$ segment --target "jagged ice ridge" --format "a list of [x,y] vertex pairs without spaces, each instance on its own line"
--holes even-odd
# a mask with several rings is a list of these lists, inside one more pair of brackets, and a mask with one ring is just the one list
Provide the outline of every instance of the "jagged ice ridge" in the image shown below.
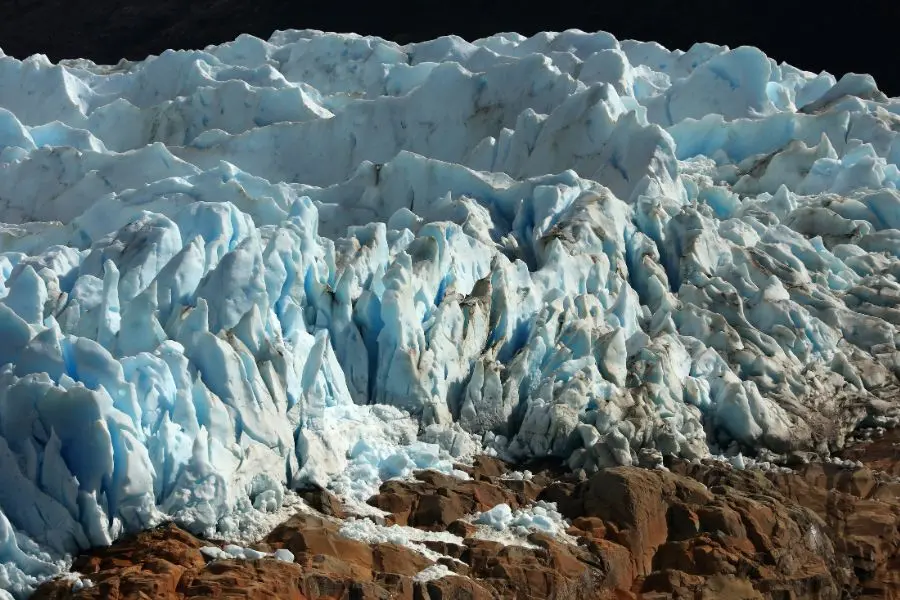
[[223,45],[106,66],[80,60],[53,65],[40,54],[23,61],[0,54],[0,434],[0,597],[26,597],[38,582],[59,572],[70,554],[171,517],[194,532],[228,537],[249,530],[260,513],[278,510],[286,487],[314,481],[360,502],[384,480],[426,467],[452,472],[454,460],[485,448],[515,460],[557,454],[575,469],[634,463],[646,451],[688,457],[834,449],[859,424],[885,424],[896,418],[900,273],[900,101],[883,96],[869,76],[814,74],[774,61],[756,49],[697,44],[686,53],[598,33],[503,34],[469,43],[453,36],[403,47],[377,38],[288,30],[263,41],[246,35]]

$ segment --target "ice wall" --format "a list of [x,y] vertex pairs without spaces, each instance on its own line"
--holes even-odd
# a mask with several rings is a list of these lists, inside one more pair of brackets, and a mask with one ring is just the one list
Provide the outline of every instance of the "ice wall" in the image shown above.
[[869,77],[816,75],[771,60],[756,49],[698,44],[686,52],[574,30],[525,38],[507,33],[469,43],[453,36],[403,47],[376,38],[289,30],[264,41],[248,36],[203,51],[173,52],[116,67],[0,56],[0,545],[0,589],[22,598],[73,552],[171,517],[197,533],[235,535],[281,504],[285,487],[313,480],[360,502],[385,479],[428,466],[451,472],[453,460],[483,447],[518,460],[553,454],[586,469],[637,462],[642,449],[694,458],[722,452],[752,455],[834,447],[860,422],[885,423],[896,416],[900,275],[900,101],[883,96]]

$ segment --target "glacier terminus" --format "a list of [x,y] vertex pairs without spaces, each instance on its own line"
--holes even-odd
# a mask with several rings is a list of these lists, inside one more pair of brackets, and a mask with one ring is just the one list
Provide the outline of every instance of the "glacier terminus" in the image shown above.
[[[63,571],[72,554],[169,519],[203,536],[250,539],[280,508],[290,490],[314,482],[363,507],[382,482],[426,467],[464,477],[453,465],[482,451],[518,462],[553,455],[586,472],[666,456],[768,461],[799,451],[834,452],[857,427],[896,424],[900,354],[900,100],[884,96],[870,76],[816,74],[773,60],[755,48],[696,44],[686,52],[579,30],[524,36],[507,33],[469,42],[453,36],[402,46],[374,37],[294,30],[275,32],[268,41],[249,36],[199,51],[174,51],[118,65],[0,56],[0,598],[25,598],[42,581]],[[489,524],[514,522],[508,508],[482,517]]]

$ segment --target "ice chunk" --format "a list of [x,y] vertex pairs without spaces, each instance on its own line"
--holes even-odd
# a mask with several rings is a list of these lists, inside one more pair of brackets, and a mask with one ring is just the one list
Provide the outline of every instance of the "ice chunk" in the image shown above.
[[445,564],[435,564],[424,569],[415,575],[413,579],[418,582],[428,582],[445,577],[454,575],[454,572],[449,569]]
[[293,553],[286,549],[279,549],[274,552],[274,556],[276,559],[284,562],[293,563],[295,558]]
[[488,525],[497,530],[502,530],[508,527],[513,519],[513,514],[509,505],[502,503],[483,513],[475,519],[474,523]]
[[481,526],[475,536],[510,544],[529,545],[524,539],[535,531],[558,537],[565,542],[574,541],[564,532],[569,525],[556,509],[556,504],[540,501],[533,505],[513,511],[507,504],[500,504],[485,512],[476,514],[471,517],[473,523]]

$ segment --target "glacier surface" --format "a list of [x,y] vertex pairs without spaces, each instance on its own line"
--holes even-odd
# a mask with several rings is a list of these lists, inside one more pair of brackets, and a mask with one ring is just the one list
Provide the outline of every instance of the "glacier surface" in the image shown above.
[[307,31],[278,31],[267,41],[248,36],[200,51],[176,51],[119,65],[0,56],[0,597],[25,598],[39,581],[60,572],[71,554],[170,518],[194,532],[236,539],[281,507],[287,490],[313,481],[360,503],[384,480],[427,467],[453,473],[453,463],[483,450],[517,460],[556,455],[585,470],[636,462],[647,451],[693,458],[721,454],[755,456],[839,448],[853,428],[896,421],[900,295],[900,99],[886,98],[869,76],[815,74],[772,60],[755,48],[697,44],[685,52],[573,30],[532,36],[501,34],[470,43],[454,36],[402,46],[376,38]]

